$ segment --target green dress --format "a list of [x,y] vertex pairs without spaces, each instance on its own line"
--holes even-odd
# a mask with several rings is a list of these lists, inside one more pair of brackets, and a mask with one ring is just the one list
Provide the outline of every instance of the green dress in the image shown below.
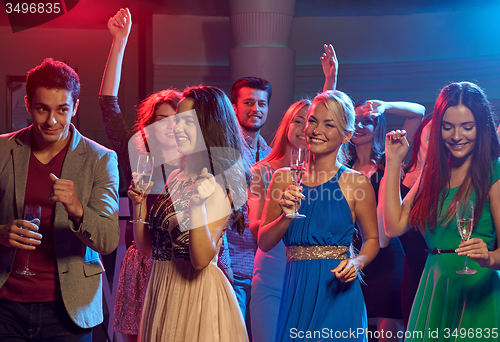
[[[465,256],[460,256],[456,253],[428,254],[425,267],[413,305],[408,326],[405,337],[405,341],[500,341],[500,271],[480,267],[478,263],[468,258],[468,267],[478,271],[474,275],[460,275],[455,272],[464,268]],[[455,250],[459,245],[461,240],[457,227],[456,220],[452,219],[446,226],[440,221],[437,229],[428,229],[423,234],[429,249]],[[487,245],[489,250],[492,250],[496,236],[495,229],[490,210],[490,203],[487,201],[476,229],[472,233],[471,238],[481,238]],[[500,179],[500,163],[497,159],[493,164],[493,184]],[[452,200],[458,188],[451,188],[444,201],[443,211]],[[474,193],[472,199],[474,203]]]

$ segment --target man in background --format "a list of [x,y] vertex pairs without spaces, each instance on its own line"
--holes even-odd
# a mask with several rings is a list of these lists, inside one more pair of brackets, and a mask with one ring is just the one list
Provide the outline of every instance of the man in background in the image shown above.
[[[110,254],[118,245],[120,234],[118,223],[118,184],[119,180],[116,154],[93,141],[82,136],[71,123],[71,118],[76,114],[79,102],[80,83],[77,73],[66,64],[47,58],[43,63],[29,72],[26,81],[26,107],[32,118],[32,125],[19,131],[0,136],[0,253],[0,341],[10,338],[22,340],[35,339],[45,341],[91,341],[91,328],[103,322],[102,284],[101,275],[104,270],[98,253]],[[22,220],[24,208],[30,204],[41,205],[41,217],[39,222]],[[26,275],[18,273],[26,265],[36,274]]]
[[[246,77],[240,79],[233,84],[231,94],[231,99],[244,139],[243,157],[250,167],[267,156],[272,150],[260,134],[260,130],[267,120],[269,103],[272,93],[272,87],[268,81],[260,78],[252,77]],[[230,229],[226,230],[231,262],[231,267],[234,279],[233,287],[246,324],[250,340],[252,340],[251,333],[249,306],[255,254],[257,248],[257,244],[248,227],[248,219],[247,210],[245,210],[245,230],[242,237]]]

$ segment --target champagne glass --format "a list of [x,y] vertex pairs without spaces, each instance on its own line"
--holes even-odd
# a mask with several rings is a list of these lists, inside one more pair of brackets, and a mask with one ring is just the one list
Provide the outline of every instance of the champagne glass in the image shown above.
[[[456,201],[456,212],[457,224],[459,232],[463,241],[469,240],[472,232],[474,211],[473,210],[473,201],[469,200]],[[474,274],[478,271],[468,268],[467,255],[465,257],[465,267],[461,270],[455,272],[461,274]]]
[[[303,177],[305,172],[305,168],[307,163],[308,154],[308,150],[305,148],[293,148],[291,151],[291,164],[290,169],[292,177],[293,185],[300,186]],[[295,208],[294,213],[285,215],[288,217],[295,218],[305,218],[306,216],[302,214],[298,213],[297,207],[297,203],[295,203]]]
[[[24,220],[28,221],[38,226],[40,225],[41,215],[41,206],[37,205],[28,204],[25,208],[24,215]],[[26,253],[26,263],[24,268],[22,269],[16,270],[16,273],[23,275],[26,275],[31,276],[36,274],[34,271],[30,270],[28,266],[29,262],[29,250],[27,250]]]
[[137,178],[134,178],[135,187],[140,191],[141,195],[140,209],[138,218],[129,222],[136,223],[148,224],[148,222],[144,221],[141,216],[144,194],[148,188],[151,181],[152,176],[154,167],[154,157],[149,153],[139,155],[137,165]]

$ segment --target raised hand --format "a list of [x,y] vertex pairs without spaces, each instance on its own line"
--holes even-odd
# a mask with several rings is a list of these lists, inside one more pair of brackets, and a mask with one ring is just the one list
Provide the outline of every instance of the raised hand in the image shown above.
[[35,250],[37,245],[41,244],[42,235],[37,232],[39,228],[37,224],[24,220],[15,220],[7,224],[0,226],[0,244],[9,247],[13,247],[28,250]]
[[386,158],[387,162],[392,161],[401,163],[406,155],[409,148],[408,142],[406,138],[406,134],[407,134],[405,130],[395,130],[397,131],[392,131],[386,134],[385,146],[385,150]]
[[57,178],[52,172],[49,176],[51,181],[53,182],[51,192],[48,199],[55,202],[59,202],[63,204],[67,213],[71,216],[77,221],[81,219],[83,215],[83,207],[81,203],[78,198],[74,184],[71,180],[66,180]]
[[363,106],[363,116],[366,116],[377,117],[384,113],[386,109],[385,103],[384,101],[374,100],[370,100],[364,105]]
[[201,205],[211,196],[215,193],[216,188],[216,184],[214,176],[208,172],[207,168],[203,168],[196,182],[197,186],[196,191],[191,198],[190,202],[195,205]]
[[107,25],[110,32],[114,39],[127,38],[130,32],[132,25],[132,21],[130,12],[128,8],[124,9],[120,9],[116,14],[116,15],[110,18]]
[[295,204],[297,204],[297,211],[300,207],[300,199],[305,199],[305,196],[301,193],[302,187],[297,186],[291,185],[282,193],[278,203],[282,210],[285,215],[293,214],[295,211]]
[[328,44],[330,45],[324,44],[325,54],[324,52],[320,58],[322,65],[325,78],[336,78],[338,71],[338,62],[335,51],[332,45]]
[[323,44],[325,51],[320,58],[322,65],[323,70],[325,77],[325,85],[322,91],[331,90],[335,90],[336,88],[338,69],[338,62],[335,51],[332,45]]

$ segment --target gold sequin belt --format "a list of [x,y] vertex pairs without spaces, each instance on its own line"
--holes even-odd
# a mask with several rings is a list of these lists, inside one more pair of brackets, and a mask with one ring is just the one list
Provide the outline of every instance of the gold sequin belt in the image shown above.
[[318,259],[346,259],[347,257],[348,247],[344,246],[331,246],[314,245],[310,246],[290,246],[286,247],[287,259],[289,261],[305,260]]

